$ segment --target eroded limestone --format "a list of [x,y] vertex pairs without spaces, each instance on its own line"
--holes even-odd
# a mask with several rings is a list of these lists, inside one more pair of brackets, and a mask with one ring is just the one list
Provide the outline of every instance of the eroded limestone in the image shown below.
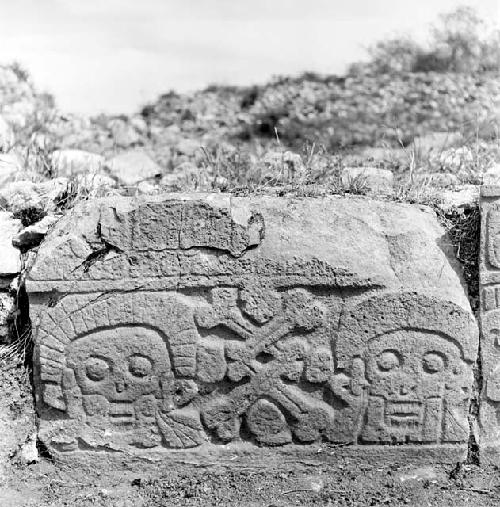
[[469,437],[468,415],[478,343],[477,328],[446,236],[431,212],[408,205],[332,197],[317,199],[172,194],[143,200],[111,199],[80,205],[50,231],[27,278],[33,319],[40,436],[52,453],[69,456],[93,456],[102,451],[170,455],[174,449],[215,448],[221,444],[260,446],[299,446],[323,442],[351,444],[363,452],[364,446],[403,444],[415,454],[440,451],[444,460],[464,457]]
[[482,388],[480,411],[480,433],[481,457],[484,462],[500,463],[500,425],[499,421],[500,409],[500,255],[500,187],[496,186],[484,186],[481,190],[481,229],[480,266],[480,304],[481,346]]

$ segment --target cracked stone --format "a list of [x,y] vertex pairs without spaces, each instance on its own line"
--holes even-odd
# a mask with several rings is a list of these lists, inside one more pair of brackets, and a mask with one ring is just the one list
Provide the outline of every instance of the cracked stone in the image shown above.
[[[478,331],[452,244],[432,211],[424,207],[356,197],[286,198],[267,196],[239,197],[221,194],[166,194],[133,198],[109,198],[79,204],[48,232],[26,277],[35,346],[39,437],[53,455],[98,466],[109,450],[119,456],[180,456],[185,449],[205,453],[224,443],[237,453],[242,441],[248,454],[259,446],[292,448],[311,443],[354,444],[352,452],[360,458],[366,455],[366,444],[376,449],[376,459],[436,459],[454,463],[466,458],[469,442],[469,408],[478,349]],[[499,398],[495,370],[487,394],[495,402]]]

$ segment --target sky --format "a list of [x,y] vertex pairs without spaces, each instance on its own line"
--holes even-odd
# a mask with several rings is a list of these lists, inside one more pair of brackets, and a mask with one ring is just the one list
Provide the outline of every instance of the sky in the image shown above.
[[500,0],[136,0],[0,0],[0,63],[19,62],[30,72],[38,89],[54,94],[58,105],[65,111],[88,114],[107,113],[132,113],[167,90],[192,91],[213,83],[230,84],[248,84],[261,83],[276,75],[295,74],[308,70],[323,73],[342,73],[348,64],[365,57],[365,48],[379,39],[396,34],[410,34],[420,39],[439,13],[452,10],[460,5],[473,5],[485,20],[500,23]]

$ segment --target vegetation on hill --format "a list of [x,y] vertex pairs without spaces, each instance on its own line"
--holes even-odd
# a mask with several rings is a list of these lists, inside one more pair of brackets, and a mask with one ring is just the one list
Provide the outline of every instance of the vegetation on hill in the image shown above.
[[[241,187],[257,188],[263,185],[280,185],[289,180],[312,183],[332,183],[338,189],[342,169],[351,166],[367,165],[394,171],[397,182],[412,183],[430,177],[430,185],[452,186],[461,183],[479,183],[487,171],[500,172],[500,43],[499,30],[487,30],[486,24],[468,7],[440,16],[425,45],[403,36],[378,42],[368,49],[368,60],[352,65],[345,76],[321,75],[307,72],[295,77],[278,77],[263,85],[243,87],[213,85],[192,94],[166,93],[131,115],[84,117],[59,111],[52,96],[37,92],[27,71],[17,64],[0,67],[0,152],[8,153],[23,170],[12,172],[14,179],[38,182],[60,177],[70,178],[73,192],[96,195],[93,187],[77,173],[89,165],[84,155],[59,153],[75,149],[88,151],[104,176],[105,188],[110,186],[110,175],[120,187],[120,178],[112,163],[115,157],[133,151],[130,160],[142,160],[149,167],[148,184],[141,187],[141,191],[156,191],[160,189],[229,190]],[[60,162],[72,156],[77,158],[67,163]],[[74,185],[73,177],[81,178]]]
[[486,72],[498,72],[500,68],[500,29],[489,27],[486,21],[480,17],[471,6],[462,6],[453,11],[442,14],[438,17],[438,23],[431,28],[427,44],[422,44],[407,36],[399,36],[377,42],[368,49],[369,58],[367,62],[355,63],[350,66],[348,74],[353,75],[361,73],[375,74],[405,72],[459,72],[471,74]]

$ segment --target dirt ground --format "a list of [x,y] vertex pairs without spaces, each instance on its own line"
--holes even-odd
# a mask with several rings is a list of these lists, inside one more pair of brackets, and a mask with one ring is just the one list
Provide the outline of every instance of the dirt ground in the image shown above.
[[500,506],[500,469],[492,467],[486,468],[464,464],[438,465],[410,465],[407,461],[376,459],[367,454],[361,461],[342,453],[338,447],[321,447],[321,455],[314,451],[315,459],[306,459],[295,451],[284,460],[272,449],[268,451],[274,460],[255,461],[236,458],[195,460],[176,463],[161,461],[147,465],[133,465],[128,461],[117,471],[104,467],[98,468],[93,460],[87,468],[55,461],[44,454],[39,462],[29,465],[22,461],[20,451],[14,452],[13,442],[21,443],[34,431],[34,411],[29,379],[24,368],[1,368],[0,399],[4,415],[0,449],[8,465],[0,481],[0,507],[145,507],[178,506],[265,507],[298,506],[401,506]]
[[42,451],[40,461],[33,464],[23,463],[21,449],[14,446],[25,441],[34,432],[34,409],[29,376],[26,369],[3,365],[0,369],[0,401],[3,415],[0,438],[1,463],[8,464],[0,479],[0,507],[108,507],[217,506],[226,507],[339,506],[476,506],[500,506],[500,470],[494,467],[482,468],[471,464],[429,465],[410,464],[404,460],[374,458],[368,454],[361,460],[342,453],[338,446],[323,446],[314,452],[315,459],[305,458],[295,451],[283,460],[276,449],[266,451],[274,460],[255,461],[253,457],[243,460],[231,455],[224,460],[207,456],[205,461],[196,458],[177,463],[167,462],[163,459],[145,466],[132,464],[128,461],[117,471],[97,466],[94,459],[87,468],[70,463],[56,463]]
[[[500,506],[500,469],[491,467],[482,469],[474,465],[459,464],[433,466],[409,464],[404,460],[366,458],[360,461],[342,453],[338,447],[327,448],[323,445],[317,459],[306,459],[294,452],[285,459],[277,458],[277,450],[269,450],[269,456],[275,456],[274,461],[262,460],[262,467],[257,461],[235,458],[198,460],[192,459],[183,463],[161,462],[136,466],[127,462],[117,471],[96,466],[93,460],[87,468],[72,464],[56,463],[47,455],[38,462],[30,465],[23,463],[19,452],[11,452],[6,457],[9,465],[0,481],[0,507],[132,507],[187,506],[275,507],[288,506],[376,506],[381,505],[440,506]],[[34,431],[34,419],[33,403],[28,376],[22,368],[7,368],[3,364],[0,387],[0,398],[4,414],[2,440],[4,453],[13,448],[12,442],[21,442]]]
[[500,504],[500,474],[497,468],[482,469],[472,465],[424,467],[392,465],[379,466],[368,463],[361,465],[342,460],[334,464],[316,463],[302,463],[274,467],[270,469],[242,468],[180,466],[157,470],[153,473],[145,474],[130,471],[100,474],[55,465],[48,459],[34,465],[17,467],[12,473],[7,485],[0,490],[0,506],[5,507],[19,507],[23,506],[50,507],[72,506],[80,507],[227,506],[243,507],[258,506],[266,507],[291,506],[382,506],[496,506]]

